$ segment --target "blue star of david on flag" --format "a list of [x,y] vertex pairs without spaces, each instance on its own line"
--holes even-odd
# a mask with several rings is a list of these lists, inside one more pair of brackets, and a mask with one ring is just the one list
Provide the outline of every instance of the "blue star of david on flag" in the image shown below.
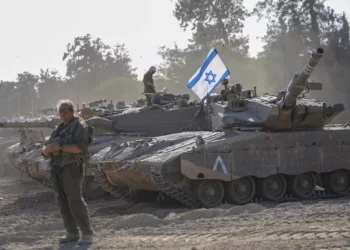
[[211,69],[209,73],[205,73],[206,77],[204,80],[205,81],[207,81],[209,85],[214,82],[215,82],[215,80],[216,74],[213,74]]
[[204,100],[208,94],[210,94],[221,84],[222,80],[229,77],[230,73],[229,71],[219,56],[217,51],[214,47],[209,53],[203,64],[192,77],[189,81],[188,86],[199,98],[200,100]]

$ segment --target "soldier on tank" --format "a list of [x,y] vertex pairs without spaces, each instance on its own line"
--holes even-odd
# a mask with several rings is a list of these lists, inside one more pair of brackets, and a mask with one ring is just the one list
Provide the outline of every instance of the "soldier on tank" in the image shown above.
[[113,110],[114,109],[113,100],[110,100],[110,104],[107,105],[107,109],[109,110]]
[[[88,146],[92,139],[87,126],[85,122],[82,118],[75,116],[75,111],[73,102],[69,100],[61,100],[58,105],[61,122],[56,129],[52,132],[51,136],[43,150],[43,156],[51,158],[52,176],[52,180],[64,225],[67,232],[66,236],[60,239],[60,243],[66,243],[76,241],[80,244],[90,244],[92,240],[92,236],[93,232],[90,223],[87,205],[82,196],[82,186],[84,175],[83,162],[87,153]],[[82,237],[80,239],[79,228],[82,233]]]
[[224,78],[226,79],[223,79],[222,84],[224,87],[226,92],[228,89],[228,83],[229,83],[228,79]]
[[148,95],[151,94],[156,93],[153,79],[153,75],[156,71],[156,68],[153,66],[151,66],[148,71],[144,76],[143,80],[144,86],[144,93],[146,97],[147,102],[147,106],[152,106],[152,95]]
[[88,119],[92,117],[93,117],[94,113],[93,115],[93,112],[90,107],[86,107],[86,104],[84,103],[83,102],[82,109],[80,112],[80,116],[84,119]]
[[223,101],[227,101],[227,96],[228,86],[229,82],[228,79],[224,78],[226,79],[223,79],[222,84],[224,86],[224,90],[221,90],[220,95],[218,99],[218,100]]

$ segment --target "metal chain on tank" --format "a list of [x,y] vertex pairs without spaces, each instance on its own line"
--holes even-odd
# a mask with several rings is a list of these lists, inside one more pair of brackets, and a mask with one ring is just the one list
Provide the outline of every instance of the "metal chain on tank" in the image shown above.
[[113,185],[109,183],[105,175],[100,167],[95,167],[94,166],[93,171],[94,178],[98,186],[99,186],[106,191],[114,196],[127,202],[130,206],[135,205],[136,201],[135,197],[132,196],[128,188],[120,187],[113,186]]
[[182,189],[173,187],[171,183],[163,178],[163,175],[155,173],[151,171],[151,175],[153,182],[158,189],[165,194],[173,198],[184,205],[190,208],[198,208],[202,207],[201,203],[200,203],[194,199],[184,191]]

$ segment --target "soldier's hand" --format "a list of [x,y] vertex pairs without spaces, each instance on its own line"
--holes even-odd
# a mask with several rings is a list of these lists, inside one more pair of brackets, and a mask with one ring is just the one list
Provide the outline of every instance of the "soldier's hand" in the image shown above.
[[52,152],[58,151],[60,147],[61,146],[57,143],[52,143],[54,144],[50,144],[51,147],[53,151]]
[[44,150],[44,153],[46,156],[53,151],[52,150],[51,147],[52,149],[51,145],[47,145],[46,147],[45,145],[43,152]]
[[57,143],[52,143],[54,144],[50,144],[46,146],[44,150],[46,154],[47,153],[52,153],[59,150],[60,145]]

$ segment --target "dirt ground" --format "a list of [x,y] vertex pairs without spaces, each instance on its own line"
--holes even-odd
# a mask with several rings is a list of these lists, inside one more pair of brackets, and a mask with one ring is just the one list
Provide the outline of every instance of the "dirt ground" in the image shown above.
[[141,249],[244,249],[350,249],[350,199],[338,199],[300,203],[268,204],[262,205],[254,204],[238,207],[224,205],[215,209],[206,209],[190,210],[172,205],[144,204],[138,204],[128,209],[125,208],[125,204],[115,199],[108,199],[88,202],[93,226],[96,233],[93,245],[87,246],[76,246],[75,244],[59,245],[58,238],[64,234],[63,228],[57,205],[52,192],[37,184],[23,178],[14,178],[0,179],[0,249],[13,249],[17,250],[26,249],[44,250],[53,249]]

